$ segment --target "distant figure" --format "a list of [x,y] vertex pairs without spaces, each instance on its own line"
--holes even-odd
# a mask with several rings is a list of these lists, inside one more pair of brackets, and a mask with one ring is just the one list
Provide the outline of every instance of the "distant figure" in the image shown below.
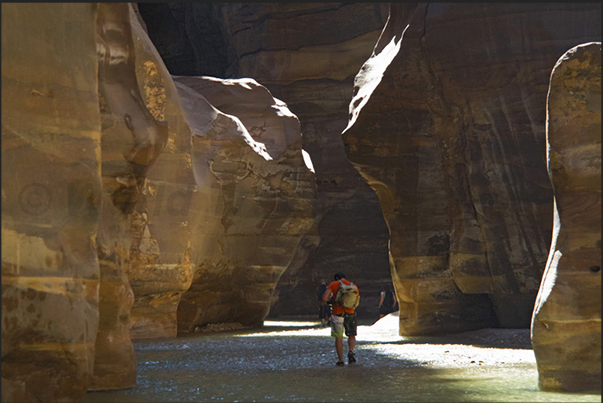
[[336,366],[344,366],[343,355],[343,338],[344,330],[348,340],[348,364],[356,363],[354,348],[356,343],[357,327],[357,322],[355,310],[359,303],[360,296],[358,287],[346,279],[344,273],[340,271],[334,275],[335,281],[331,282],[328,286],[323,298],[324,301],[331,301],[332,306],[331,321],[331,336],[335,338],[335,345],[338,358]]
[[380,319],[392,312],[396,311],[397,300],[394,293],[388,285],[383,287],[383,290],[380,295],[379,310]]
[[326,279],[321,279],[320,284],[317,289],[317,298],[319,302],[319,318],[321,321],[321,327],[325,327],[330,324],[330,320],[329,320],[331,308],[327,301],[323,300],[323,296],[327,289]]

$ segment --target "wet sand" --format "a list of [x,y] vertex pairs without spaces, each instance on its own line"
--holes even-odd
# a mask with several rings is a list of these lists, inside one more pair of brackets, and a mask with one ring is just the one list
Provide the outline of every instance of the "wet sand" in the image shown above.
[[398,335],[398,316],[391,314],[371,325],[359,325],[356,351],[357,363],[340,367],[335,367],[336,355],[329,328],[320,328],[316,322],[266,321],[263,329],[244,329],[193,334],[175,339],[134,342],[138,361],[137,387],[126,390],[88,392],[85,402],[209,402],[213,401],[246,402],[278,401],[417,402],[601,402],[601,394],[573,394],[542,392],[537,389],[537,372],[528,329],[485,329],[459,334],[436,337],[404,338]]

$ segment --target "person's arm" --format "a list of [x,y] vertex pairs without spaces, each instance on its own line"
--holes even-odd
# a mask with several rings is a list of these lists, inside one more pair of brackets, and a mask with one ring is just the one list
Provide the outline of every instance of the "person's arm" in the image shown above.
[[395,308],[397,304],[397,300],[396,296],[394,292],[392,292],[393,302],[392,308],[393,307]]
[[380,308],[383,302],[384,298],[384,294],[383,290],[380,294],[380,301],[378,307]]
[[322,297],[323,301],[327,302],[331,299],[332,293],[332,291],[328,288],[327,288]]

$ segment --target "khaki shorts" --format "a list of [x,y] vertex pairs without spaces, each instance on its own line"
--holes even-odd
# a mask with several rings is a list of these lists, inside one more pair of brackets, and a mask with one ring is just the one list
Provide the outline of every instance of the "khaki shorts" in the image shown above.
[[357,332],[356,318],[355,313],[351,315],[346,315],[346,317],[342,316],[331,315],[331,337],[342,338],[344,334],[344,330],[346,336],[356,336]]

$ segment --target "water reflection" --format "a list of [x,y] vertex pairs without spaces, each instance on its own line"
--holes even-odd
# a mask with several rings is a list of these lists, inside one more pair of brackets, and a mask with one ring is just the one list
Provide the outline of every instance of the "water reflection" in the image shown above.
[[88,393],[86,402],[156,402],[241,401],[245,402],[282,401],[309,401],[450,402],[601,402],[601,394],[564,394],[538,391],[535,359],[529,344],[529,330],[515,332],[525,339],[516,343],[514,348],[502,348],[496,345],[510,341],[496,339],[501,331],[493,331],[480,335],[480,344],[459,343],[455,338],[403,338],[397,335],[397,318],[378,321],[374,326],[358,326],[357,364],[335,367],[334,340],[329,337],[330,329],[316,327],[317,322],[266,322],[262,330],[242,330],[217,334],[194,335],[161,341],[143,341],[135,343],[138,362],[138,384],[133,389]]

